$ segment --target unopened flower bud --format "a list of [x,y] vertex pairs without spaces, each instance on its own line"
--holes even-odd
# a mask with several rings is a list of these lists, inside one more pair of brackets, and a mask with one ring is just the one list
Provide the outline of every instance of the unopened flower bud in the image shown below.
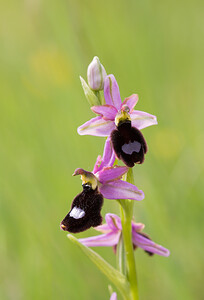
[[107,74],[104,67],[103,66],[100,62],[99,58],[96,56],[95,56],[92,61],[89,65],[87,71],[87,78],[90,88],[96,91],[102,90],[104,86],[104,80],[107,75]]

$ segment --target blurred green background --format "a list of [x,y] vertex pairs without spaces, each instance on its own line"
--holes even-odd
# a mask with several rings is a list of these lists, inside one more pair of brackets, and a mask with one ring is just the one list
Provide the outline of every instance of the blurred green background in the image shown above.
[[[97,155],[102,154],[104,138],[77,135],[76,128],[93,116],[80,85],[79,75],[86,77],[86,68],[95,55],[99,56],[108,73],[115,73],[123,99],[133,93],[138,93],[140,98],[137,109],[157,115],[159,125],[142,130],[150,148],[144,164],[134,169],[136,185],[146,193],[145,201],[135,204],[135,219],[146,224],[146,232],[157,242],[171,250],[171,256],[167,258],[157,256],[149,257],[140,249],[135,252],[141,300],[175,299],[184,300],[204,299],[203,222],[204,196],[203,183],[204,157],[203,153],[204,139],[203,125],[204,99],[203,72],[204,68],[204,1],[149,0],[103,1],[80,0],[72,1],[34,0],[14,1],[8,0],[1,3],[0,16],[0,288],[0,300],[64,299],[75,300],[100,300],[109,299],[106,279],[79,249],[68,240],[65,232],[60,231],[59,224],[68,211],[75,195],[81,191],[81,180],[70,176],[78,166],[91,171]],[[103,216],[108,212],[118,212],[118,206],[114,201],[106,200],[102,212]],[[95,249],[115,266],[115,258],[111,248]],[[96,233],[92,229],[77,236],[88,236]]]

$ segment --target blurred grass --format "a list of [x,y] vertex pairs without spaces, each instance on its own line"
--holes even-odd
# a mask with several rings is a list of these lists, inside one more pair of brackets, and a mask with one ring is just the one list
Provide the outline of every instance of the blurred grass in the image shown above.
[[[0,215],[0,300],[35,299],[108,299],[107,281],[80,251],[66,239],[66,233],[59,231],[59,223],[68,211],[72,200],[81,189],[80,179],[70,177],[77,166],[91,171],[97,155],[103,151],[103,139],[77,135],[75,128],[93,116],[83,95],[78,76],[86,77],[86,68],[94,55],[98,55],[109,73],[114,73],[118,81],[123,99],[136,91],[140,97],[137,108],[158,115],[159,126],[143,130],[149,146],[149,151],[144,165],[135,167],[135,180],[138,187],[144,190],[146,197],[143,203],[135,203],[135,219],[146,224],[146,231],[157,242],[169,248],[172,255],[168,258],[156,257],[150,258],[138,249],[136,256],[141,299],[184,299],[189,300],[204,299],[203,278],[203,215],[204,203],[203,180],[204,160],[203,105],[204,89],[203,80],[204,58],[203,2],[198,0],[193,2],[179,1],[103,1],[52,1],[28,0],[16,2],[10,0],[1,3],[0,20]],[[115,259],[111,249],[96,249],[111,263]],[[108,211],[117,212],[117,204],[105,200],[103,215]],[[86,236],[95,232],[91,230],[80,236]]]

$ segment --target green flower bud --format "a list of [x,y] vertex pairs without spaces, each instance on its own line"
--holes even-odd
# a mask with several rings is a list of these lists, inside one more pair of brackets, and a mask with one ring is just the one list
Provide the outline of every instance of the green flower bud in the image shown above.
[[82,86],[85,96],[88,101],[90,105],[90,106],[94,106],[101,105],[101,104],[98,98],[95,93],[89,86],[84,79],[80,76],[80,79]]

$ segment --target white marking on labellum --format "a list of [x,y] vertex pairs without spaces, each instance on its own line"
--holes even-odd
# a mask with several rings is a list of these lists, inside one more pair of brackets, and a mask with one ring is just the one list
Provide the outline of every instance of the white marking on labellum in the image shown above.
[[141,148],[141,143],[140,143],[136,141],[132,142],[127,143],[129,144],[124,144],[122,147],[122,151],[127,154],[130,155],[134,152],[135,152],[139,153]]
[[71,211],[69,215],[71,215],[69,216],[75,218],[73,219],[78,219],[82,218],[85,214],[85,213],[82,209],[78,208],[75,206]]

